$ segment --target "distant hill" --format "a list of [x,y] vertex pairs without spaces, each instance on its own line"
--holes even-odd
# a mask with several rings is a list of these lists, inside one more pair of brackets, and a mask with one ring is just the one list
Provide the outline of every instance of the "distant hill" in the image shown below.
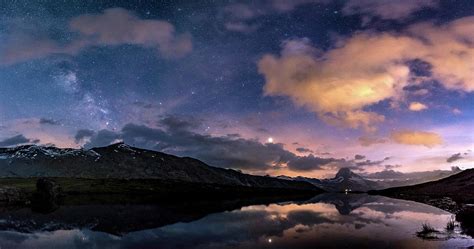
[[360,174],[364,178],[376,182],[382,189],[396,187],[406,186],[411,185],[420,184],[425,182],[434,181],[456,174],[462,171],[459,167],[452,167],[451,170],[435,170],[431,171],[411,172],[406,172],[404,173],[392,170],[386,170],[378,172]]
[[305,181],[314,185],[326,191],[331,192],[343,192],[347,190],[355,192],[368,192],[366,191],[382,188],[377,182],[368,180],[354,173],[348,168],[341,168],[337,173],[334,178],[330,179],[322,179],[310,178],[299,176],[294,178],[285,176],[279,176],[280,179],[284,179],[300,181]]
[[33,145],[27,145],[11,148],[0,148],[0,178],[15,177],[15,178],[44,177],[84,178],[93,179],[152,179],[173,182],[174,186],[180,182],[187,183],[195,183],[196,186],[204,184],[212,184],[224,186],[233,186],[245,188],[262,188],[304,190],[319,192],[323,191],[306,182],[292,181],[263,176],[255,176],[241,173],[235,170],[212,167],[196,159],[185,157],[179,157],[159,152],[135,148],[122,143],[118,143],[105,147],[95,148],[87,150],[83,149],[62,149],[54,147],[48,147]]
[[469,169],[440,180],[410,186],[391,188],[375,191],[371,191],[371,193],[385,195],[398,198],[420,200],[427,198],[438,198],[449,197],[457,202],[466,203],[474,203],[474,169]]

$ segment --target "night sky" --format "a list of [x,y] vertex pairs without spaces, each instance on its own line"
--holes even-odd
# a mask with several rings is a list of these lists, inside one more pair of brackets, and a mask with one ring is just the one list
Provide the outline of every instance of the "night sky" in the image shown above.
[[281,175],[330,176],[341,167],[350,167],[359,173],[394,170],[404,172],[474,167],[474,5],[473,1],[401,0],[362,0],[172,1],[26,1],[0,1],[0,147],[28,144],[51,145],[59,147],[89,148],[123,141],[134,146],[198,158],[211,165],[236,169],[255,174]]

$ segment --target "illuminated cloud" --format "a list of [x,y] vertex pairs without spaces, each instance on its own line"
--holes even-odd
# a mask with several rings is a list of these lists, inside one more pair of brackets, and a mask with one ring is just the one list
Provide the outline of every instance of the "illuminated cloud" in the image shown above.
[[426,105],[419,102],[411,102],[409,106],[409,110],[412,111],[421,111],[429,108]]
[[411,26],[402,33],[373,32],[358,32],[351,37],[340,41],[338,47],[326,51],[322,51],[312,46],[307,38],[291,40],[283,42],[280,56],[266,54],[258,62],[258,70],[265,78],[264,93],[269,96],[288,96],[296,105],[308,108],[329,124],[341,125],[352,128],[363,128],[368,131],[374,131],[376,124],[384,121],[385,117],[381,114],[364,109],[383,100],[401,101],[403,97],[403,88],[414,82],[407,61],[420,60],[430,64],[432,73],[428,78],[439,81],[446,89],[470,92],[474,90],[474,59],[474,24],[474,17],[465,17],[440,26],[429,23],[424,23]]
[[[409,75],[409,70],[407,66],[390,63],[389,59],[379,54],[385,53],[387,43],[394,45],[399,42],[388,37],[378,41],[370,42],[371,37],[365,36],[356,38],[353,42],[349,42],[345,47],[329,51],[324,54],[319,54],[316,48],[311,47],[308,39],[295,40],[284,42],[280,58],[273,55],[265,55],[259,62],[259,72],[265,76],[266,80],[264,91],[266,95],[277,96],[289,96],[298,106],[304,106],[317,113],[320,118],[331,124],[342,125],[353,128],[364,128],[368,130],[373,130],[373,124],[384,121],[384,116],[375,113],[362,110],[366,106],[373,104],[396,95],[397,86],[403,86]],[[366,50],[374,49],[372,56],[367,56]]]
[[366,136],[361,136],[363,137],[359,137],[358,140],[359,144],[363,146],[372,146],[370,145],[385,143],[386,141],[386,139],[376,137]]
[[433,132],[417,131],[412,131],[407,130],[403,131],[397,131],[392,133],[390,137],[393,141],[400,144],[413,145],[422,145],[431,148],[435,146],[439,145],[443,143],[441,136]]
[[188,53],[192,50],[192,44],[190,35],[186,34],[177,34],[173,25],[166,21],[152,20],[144,20],[134,15],[134,12],[119,8],[106,9],[102,14],[87,14],[78,16],[72,19],[69,23],[69,31],[76,33],[79,36],[69,43],[64,45],[50,38],[41,38],[35,37],[29,34],[10,34],[9,41],[2,52],[1,61],[4,64],[12,64],[23,61],[34,59],[43,58],[55,54],[64,54],[75,55],[83,49],[93,46],[114,46],[126,44],[154,48],[163,56],[168,58],[181,57]]
[[190,38],[187,34],[181,35],[176,35],[174,26],[167,21],[151,20],[143,20],[137,17],[131,12],[127,10],[119,8],[106,9],[103,14],[91,15],[85,15],[79,16],[71,20],[70,25],[71,30],[79,33],[99,44],[112,45],[131,44],[157,48],[161,54],[167,57],[179,57],[191,51],[192,47]]

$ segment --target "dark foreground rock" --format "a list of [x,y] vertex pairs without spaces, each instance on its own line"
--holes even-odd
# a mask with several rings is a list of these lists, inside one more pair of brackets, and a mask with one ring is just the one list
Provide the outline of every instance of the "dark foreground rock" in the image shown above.
[[37,180],[36,187],[36,192],[33,193],[32,198],[31,204],[33,210],[40,212],[50,212],[55,210],[59,207],[59,203],[61,195],[61,187],[53,180],[45,178],[41,178]]
[[463,232],[472,237],[474,237],[474,206],[465,206],[464,208],[459,211],[456,215],[456,220],[460,222]]

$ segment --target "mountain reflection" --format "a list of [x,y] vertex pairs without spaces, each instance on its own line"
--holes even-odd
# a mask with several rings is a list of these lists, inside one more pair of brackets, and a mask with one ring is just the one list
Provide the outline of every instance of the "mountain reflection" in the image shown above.
[[247,206],[237,201],[216,207],[206,203],[196,203],[190,202],[184,205],[173,204],[117,206],[73,206],[63,207],[50,214],[34,214],[25,210],[8,211],[3,213],[0,236],[0,248],[88,248],[92,247],[101,248],[261,248],[399,248],[467,247],[474,244],[473,240],[467,237],[440,241],[424,241],[414,235],[422,223],[427,222],[441,230],[451,218],[452,214],[430,206],[414,202],[362,194],[323,194],[309,200]]

